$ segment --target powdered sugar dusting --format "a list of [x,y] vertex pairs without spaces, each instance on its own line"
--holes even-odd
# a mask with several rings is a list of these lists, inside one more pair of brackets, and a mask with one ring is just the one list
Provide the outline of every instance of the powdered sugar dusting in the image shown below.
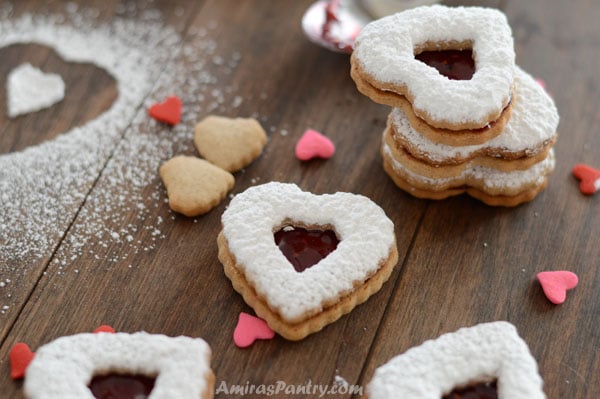
[[[373,21],[364,27],[355,42],[353,58],[369,78],[369,83],[381,90],[406,90],[410,92],[413,108],[435,120],[458,124],[477,121],[482,127],[489,123],[489,115],[498,115],[510,99],[513,82],[515,56],[511,29],[504,14],[496,9],[479,7],[450,7],[435,5],[415,8]],[[468,81],[451,80],[414,58],[415,51],[427,43],[472,43],[476,69],[474,76]]]
[[[78,14],[70,14],[66,24],[64,16],[26,16],[13,20],[8,19],[9,12],[0,12],[0,48],[12,43],[34,42],[45,44],[55,49],[65,60],[91,62],[108,71],[117,80],[118,98],[109,110],[84,126],[72,129],[55,139],[19,152],[0,156],[0,276],[6,273],[24,272],[41,258],[50,254],[69,227],[68,232],[49,266],[59,274],[72,270],[71,265],[83,254],[90,255],[106,264],[121,262],[137,253],[152,250],[164,236],[164,216],[156,216],[155,209],[165,207],[165,194],[157,172],[160,163],[175,154],[192,150],[193,127],[200,114],[215,110],[221,112],[244,101],[237,95],[235,87],[219,85],[219,77],[208,69],[216,56],[221,57],[229,69],[223,73],[232,73],[242,58],[240,53],[218,54],[216,42],[209,37],[209,31],[217,26],[191,28],[188,32],[184,46],[175,30],[163,24],[157,11],[151,10],[138,13],[133,20],[117,18],[108,24],[99,25]],[[185,112],[179,125],[171,128],[149,119],[146,110],[149,105],[175,92],[182,99]],[[102,170],[102,175],[90,197],[89,192]],[[116,11],[123,14],[135,12],[128,7]],[[85,206],[76,213],[85,200]]]
[[383,153],[387,160],[391,162],[394,169],[407,176],[414,181],[421,182],[425,185],[432,186],[442,186],[442,189],[458,187],[464,185],[466,181],[468,185],[480,187],[489,190],[502,190],[503,195],[516,195],[521,188],[528,186],[540,186],[544,181],[547,175],[553,171],[555,166],[554,150],[550,149],[547,157],[530,168],[525,170],[517,170],[509,172],[505,172],[485,166],[477,165],[470,168],[466,168],[462,173],[455,177],[435,178],[419,175],[409,169],[395,159],[389,146],[384,140],[383,149]]
[[430,140],[413,129],[402,110],[398,108],[392,109],[391,120],[394,126],[395,134],[402,136],[411,144],[411,153],[416,156],[424,158],[433,163],[443,163],[456,158],[463,160],[469,159],[477,155],[503,154],[501,155],[534,156],[541,152],[556,134],[559,121],[559,116],[555,104],[539,84],[535,82],[534,78],[517,66],[515,75],[516,91],[511,117],[502,133],[484,144],[464,146],[452,146],[439,143]]
[[63,99],[65,94],[65,84],[60,75],[56,74],[47,74],[28,63],[24,63],[11,71],[8,76],[6,90],[7,94],[8,114],[11,117],[36,111],[49,107]]

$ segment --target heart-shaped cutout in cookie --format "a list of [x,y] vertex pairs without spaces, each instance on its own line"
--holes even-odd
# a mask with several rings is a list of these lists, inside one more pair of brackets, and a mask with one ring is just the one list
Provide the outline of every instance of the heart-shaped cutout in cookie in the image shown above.
[[64,98],[65,92],[65,83],[60,75],[51,73],[46,73],[28,63],[25,63],[12,70],[9,74],[7,80],[7,96],[8,114],[11,118],[21,115],[47,108],[60,101]]
[[[393,224],[380,207],[364,196],[340,192],[333,194],[317,195],[302,191],[294,184],[273,182],[252,187],[234,197],[222,217],[223,229],[218,238],[219,258],[235,289],[242,294],[245,300],[270,327],[285,338],[295,340],[300,339],[334,321],[376,292],[387,279],[397,261],[397,252]],[[308,229],[325,226],[334,231],[339,241],[335,250],[309,268],[298,272],[275,243],[273,235],[283,227],[289,225]]]
[[576,287],[578,283],[578,277],[575,273],[568,271],[547,271],[545,272],[541,272],[537,274],[537,278],[541,286],[546,297],[554,304],[562,304],[566,299],[566,291]]
[[436,69],[442,75],[452,80],[470,80],[473,76],[476,70],[472,50],[470,49],[462,49],[460,50],[435,50],[423,51],[415,55],[416,59]]
[[232,173],[239,170],[248,165],[259,156],[267,142],[266,133],[258,121],[252,118],[229,118],[220,116],[210,115],[198,123],[195,128],[194,141],[195,146],[201,156],[216,165]]
[[[505,15],[496,9],[479,7],[451,7],[436,5],[428,7],[417,7],[373,21],[364,27],[355,42],[351,60],[352,64],[351,74],[359,90],[375,101],[397,107],[396,97],[408,98],[415,113],[434,127],[454,130],[482,128],[498,119],[512,97],[515,57],[512,33]],[[469,80],[453,80],[442,74],[436,69],[417,59],[420,53],[441,50],[473,50],[475,72]]]
[[310,129],[305,132],[297,143],[295,149],[295,153],[297,158],[303,161],[309,160],[313,158],[322,158],[326,159],[331,157],[335,152],[335,145],[329,138],[314,130]]
[[35,355],[31,350],[27,344],[18,342],[14,345],[11,350],[9,354],[10,366],[10,375],[12,379],[19,379],[24,377],[27,368],[33,359]]
[[301,272],[318,263],[336,249],[339,242],[335,232],[330,229],[323,229],[315,228],[307,229],[303,227],[286,226],[274,233],[275,243],[293,266],[297,272]]
[[572,172],[575,177],[580,180],[580,190],[583,194],[590,195],[600,191],[600,170],[595,169],[588,165],[582,164],[578,164],[573,168]]
[[235,345],[241,348],[249,347],[251,345],[258,339],[264,340],[271,339],[275,336],[275,332],[270,328],[264,320],[244,312],[241,312],[238,319],[238,322],[235,328],[233,337]]

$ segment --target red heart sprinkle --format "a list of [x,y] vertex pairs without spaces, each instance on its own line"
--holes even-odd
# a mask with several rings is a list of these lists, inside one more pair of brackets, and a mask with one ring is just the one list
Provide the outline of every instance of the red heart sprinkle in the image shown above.
[[297,143],[295,149],[295,153],[297,158],[303,161],[309,160],[313,158],[318,157],[326,159],[331,157],[335,152],[335,146],[331,140],[315,130],[310,129],[305,132]]
[[115,329],[110,326],[106,325],[101,325],[92,332],[95,333],[115,333]]
[[176,96],[168,96],[164,102],[155,104],[149,108],[149,112],[150,116],[159,121],[166,123],[170,125],[175,125],[179,123],[181,118],[182,104],[181,100]]
[[14,345],[11,350],[9,354],[10,366],[11,368],[10,375],[12,379],[20,379],[24,377],[27,368],[33,359],[35,355],[31,350],[27,344],[18,342]]
[[241,311],[233,336],[234,342],[238,347],[243,348],[248,347],[253,344],[256,339],[272,339],[275,335],[274,331],[270,328],[264,320]]
[[566,298],[566,291],[577,286],[578,282],[578,278],[575,273],[568,271],[547,271],[538,273],[537,277],[547,298],[554,304],[560,304],[564,302]]
[[578,164],[573,168],[572,173],[577,179],[581,180],[580,185],[580,191],[584,194],[591,195],[600,190],[600,170],[595,169],[587,165],[583,164]]

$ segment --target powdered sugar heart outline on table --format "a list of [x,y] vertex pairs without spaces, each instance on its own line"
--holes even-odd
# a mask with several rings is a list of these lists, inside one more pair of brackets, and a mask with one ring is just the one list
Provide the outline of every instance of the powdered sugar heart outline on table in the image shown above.
[[[197,120],[197,113],[183,113],[181,123],[171,128],[148,118],[147,107],[175,92],[186,106],[199,112],[224,112],[239,106],[244,99],[236,93],[236,82],[223,81],[241,64],[242,52],[232,49],[222,52],[212,34],[220,25],[213,21],[204,26],[196,25],[188,29],[183,43],[174,28],[165,25],[162,12],[133,4],[119,5],[114,9],[118,16],[112,22],[101,24],[92,20],[100,14],[97,10],[68,3],[65,7],[66,15],[33,16],[27,15],[11,20],[11,4],[0,4],[0,48],[13,43],[34,42],[47,45],[69,62],[57,47],[85,47],[82,53],[98,55],[99,59],[91,57],[92,63],[106,70],[115,77],[121,72],[124,83],[117,82],[120,96],[108,111],[89,123],[64,133],[55,140],[0,157],[0,184],[0,316],[11,312],[20,274],[24,275],[57,245],[73,216],[72,212],[85,200],[86,204],[62,241],[44,274],[52,275],[81,272],[75,265],[84,254],[107,267],[118,264],[123,267],[137,268],[136,254],[152,250],[164,236],[161,230],[165,219],[164,212],[155,213],[155,209],[163,207],[166,194],[157,174],[157,165],[176,154],[193,150],[190,135]],[[180,30],[184,25],[185,13],[176,11],[171,23]],[[101,169],[103,174],[95,189],[86,196]],[[136,101],[145,96],[138,93],[142,89],[153,92],[140,104]],[[111,46],[108,53],[97,50]],[[96,267],[96,262],[87,263],[90,268]],[[134,55],[135,61],[124,62]]]
[[165,63],[171,51],[157,50],[161,46],[167,48],[179,39],[173,29],[153,26],[117,18],[109,24],[94,27],[89,21],[79,20],[81,27],[60,24],[61,16],[33,16],[27,14],[17,19],[0,19],[0,48],[19,43],[35,43],[51,47],[67,62],[90,62],[106,70],[116,81],[119,94],[109,110],[86,124],[69,130],[56,138],[14,153],[0,155],[0,230],[7,231],[9,226],[24,225],[18,237],[0,233],[0,260],[7,254],[23,257],[32,254],[40,255],[56,235],[63,232],[51,227],[46,231],[35,231],[47,219],[55,220],[55,225],[61,225],[72,216],[66,209],[81,202],[123,133],[152,87],[160,70],[151,65]]
[[60,75],[51,73],[46,73],[28,63],[24,63],[12,70],[8,75],[6,88],[8,112],[9,117],[13,118],[17,116],[41,110],[49,107],[61,101],[65,95],[65,83]]

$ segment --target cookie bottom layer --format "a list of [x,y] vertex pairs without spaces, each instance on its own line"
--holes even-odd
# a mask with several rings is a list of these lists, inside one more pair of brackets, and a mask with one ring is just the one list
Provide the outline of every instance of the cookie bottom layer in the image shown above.
[[387,259],[382,262],[378,270],[365,281],[348,294],[339,298],[337,302],[325,308],[320,312],[297,323],[290,323],[283,319],[278,313],[271,309],[265,299],[259,295],[251,284],[246,279],[243,273],[238,267],[234,256],[229,250],[228,242],[221,231],[217,239],[219,259],[223,265],[226,276],[231,280],[233,288],[242,296],[247,304],[252,307],[258,316],[266,321],[269,327],[288,340],[300,340],[334,322],[351,311],[358,305],[364,302],[372,295],[379,291],[384,283],[388,280],[398,260],[397,245],[394,243]]
[[495,206],[514,207],[532,200],[547,186],[547,177],[544,177],[543,181],[538,185],[532,188],[526,189],[514,195],[491,195],[477,188],[464,186],[462,187],[450,188],[439,190],[429,190],[416,187],[401,177],[388,159],[384,155],[383,167],[385,171],[399,188],[412,195],[418,198],[427,199],[439,200],[465,193],[491,206]]
[[481,167],[498,170],[500,172],[508,173],[521,170],[527,170],[547,158],[552,145],[549,145],[542,151],[530,157],[525,156],[520,158],[513,159],[484,155],[474,157],[461,163],[441,165],[429,163],[413,155],[408,148],[404,148],[404,143],[397,140],[393,127],[388,125],[383,134],[383,141],[388,147],[391,153],[391,157],[399,162],[408,169],[416,174],[428,177],[434,179],[440,179],[456,177],[464,173],[466,169],[477,167]]

